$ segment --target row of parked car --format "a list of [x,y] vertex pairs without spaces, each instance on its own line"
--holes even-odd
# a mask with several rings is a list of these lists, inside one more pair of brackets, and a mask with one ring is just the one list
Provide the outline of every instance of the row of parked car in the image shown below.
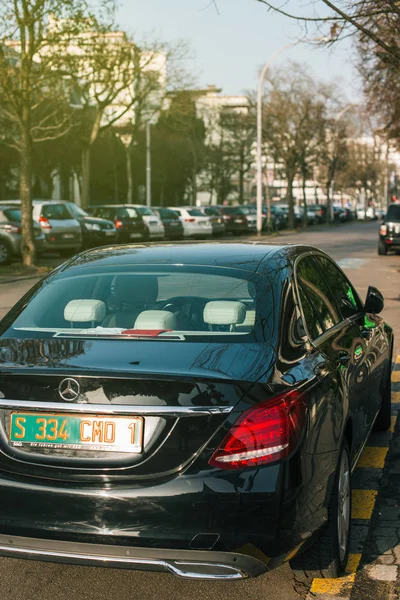
[[[176,207],[153,207],[131,204],[106,204],[93,206],[85,211],[72,202],[48,200],[33,200],[34,235],[37,252],[56,251],[64,257],[88,248],[115,243],[124,243],[162,239],[178,240],[186,238],[198,238],[219,237],[227,234],[242,235],[255,233],[257,229],[257,217],[255,205],[236,206]],[[21,221],[20,200],[0,201],[0,265],[7,263],[20,254],[21,244]],[[287,226],[289,213],[288,204],[271,205],[271,221],[273,229],[281,229]],[[326,219],[325,209],[318,205],[308,206],[307,216],[310,224],[322,223]],[[340,220],[349,220],[354,217],[341,209],[335,208],[335,219]],[[302,213],[295,206],[295,220],[298,225],[302,219]],[[263,206],[263,228],[267,223],[267,208]]]

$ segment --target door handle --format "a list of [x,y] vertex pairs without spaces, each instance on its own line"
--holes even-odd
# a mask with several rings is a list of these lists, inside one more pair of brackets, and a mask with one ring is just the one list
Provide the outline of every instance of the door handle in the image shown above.
[[338,364],[341,366],[347,366],[351,361],[351,355],[348,353],[344,351],[342,351],[339,353]]

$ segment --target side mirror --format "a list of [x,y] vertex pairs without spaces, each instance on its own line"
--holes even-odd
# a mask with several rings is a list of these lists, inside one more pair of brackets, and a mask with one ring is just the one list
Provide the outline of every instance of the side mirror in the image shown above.
[[380,291],[376,288],[372,286],[369,286],[365,303],[364,307],[365,313],[370,313],[379,314],[383,310],[384,306],[384,298]]

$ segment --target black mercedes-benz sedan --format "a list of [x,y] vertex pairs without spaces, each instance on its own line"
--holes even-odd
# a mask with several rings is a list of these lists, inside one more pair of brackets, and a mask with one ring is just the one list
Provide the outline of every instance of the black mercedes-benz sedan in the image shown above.
[[296,568],[315,569],[328,577],[343,570],[347,559],[351,508],[351,474],[372,428],[387,429],[390,424],[390,372],[394,333],[379,315],[384,305],[380,292],[371,286],[364,303],[337,264],[319,250],[306,246],[212,243],[115,246],[87,251],[66,262],[38,284],[0,321],[0,554],[4,556],[171,572],[184,577],[231,580],[257,576],[289,559]]

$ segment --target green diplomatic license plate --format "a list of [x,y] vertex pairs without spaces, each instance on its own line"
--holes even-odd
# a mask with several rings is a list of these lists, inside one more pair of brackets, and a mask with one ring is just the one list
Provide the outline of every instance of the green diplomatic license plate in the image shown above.
[[104,416],[81,414],[65,414],[12,412],[10,417],[9,440],[10,445],[17,447],[45,448],[102,451],[111,451],[133,453],[140,453],[142,449],[143,432],[144,426],[142,417],[126,417]]

